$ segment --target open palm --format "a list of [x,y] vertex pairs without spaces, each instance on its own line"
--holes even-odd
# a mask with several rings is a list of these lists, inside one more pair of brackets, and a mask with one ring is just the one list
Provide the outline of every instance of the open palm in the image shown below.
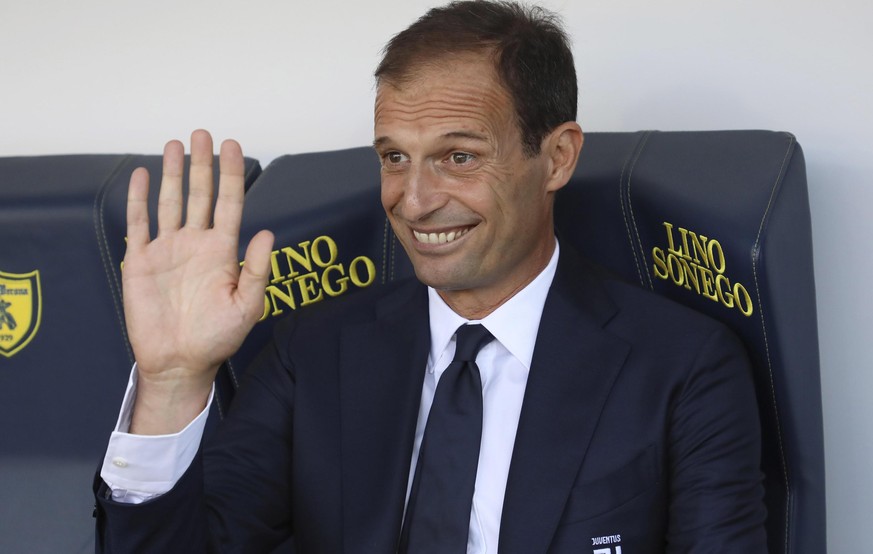
[[140,386],[137,409],[141,407],[140,397],[154,392],[168,397],[149,402],[161,406],[174,397],[186,402],[206,395],[220,363],[235,352],[263,311],[263,292],[267,277],[273,238],[269,232],[262,231],[249,243],[242,271],[237,260],[239,233],[244,193],[244,164],[241,149],[235,141],[226,141],[221,145],[219,191],[213,214],[212,139],[206,131],[195,131],[191,138],[191,158],[186,215],[184,222],[182,189],[184,148],[177,140],[165,146],[158,214],[158,235],[153,239],[149,236],[148,197],[148,172],[140,167],[131,176],[128,200],[128,243],[123,274],[123,294],[127,328],[136,359]]

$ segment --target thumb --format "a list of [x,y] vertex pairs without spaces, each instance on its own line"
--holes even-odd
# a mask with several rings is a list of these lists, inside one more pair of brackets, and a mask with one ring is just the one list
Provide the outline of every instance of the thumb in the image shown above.
[[245,311],[255,321],[261,316],[263,309],[264,290],[269,276],[270,258],[274,241],[274,236],[270,231],[262,230],[253,237],[247,247],[237,289],[237,296]]

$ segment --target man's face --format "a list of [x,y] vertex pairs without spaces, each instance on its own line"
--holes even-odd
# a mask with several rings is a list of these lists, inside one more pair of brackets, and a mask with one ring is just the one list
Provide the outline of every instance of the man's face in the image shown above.
[[552,198],[554,186],[549,181],[550,158],[544,153],[532,158],[525,157],[512,100],[499,82],[490,58],[472,53],[419,71],[414,79],[399,87],[383,82],[377,90],[375,109],[375,147],[382,162],[382,203],[395,232],[410,257],[419,280],[437,289],[455,310],[459,301],[469,314],[486,315],[527,284],[545,267],[553,251]]

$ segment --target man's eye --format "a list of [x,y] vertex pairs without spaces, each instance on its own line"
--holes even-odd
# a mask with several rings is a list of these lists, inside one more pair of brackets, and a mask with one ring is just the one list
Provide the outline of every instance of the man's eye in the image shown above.
[[405,161],[405,156],[398,152],[388,152],[384,157],[385,161],[390,164],[397,164],[401,163]]
[[456,152],[451,154],[451,161],[455,164],[459,165],[463,165],[468,163],[472,161],[475,157],[471,154],[462,152]]

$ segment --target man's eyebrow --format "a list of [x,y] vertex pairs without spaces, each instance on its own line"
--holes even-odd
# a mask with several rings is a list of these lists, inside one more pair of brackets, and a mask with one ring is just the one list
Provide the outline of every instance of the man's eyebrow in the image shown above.
[[[486,136],[481,134],[468,131],[451,131],[440,136],[440,139],[469,139],[484,142],[488,140]],[[388,136],[381,136],[374,139],[372,146],[377,149],[392,141]]]
[[487,137],[484,135],[468,131],[454,131],[452,132],[448,132],[441,136],[441,138],[457,138],[470,139],[478,141],[487,141]]

